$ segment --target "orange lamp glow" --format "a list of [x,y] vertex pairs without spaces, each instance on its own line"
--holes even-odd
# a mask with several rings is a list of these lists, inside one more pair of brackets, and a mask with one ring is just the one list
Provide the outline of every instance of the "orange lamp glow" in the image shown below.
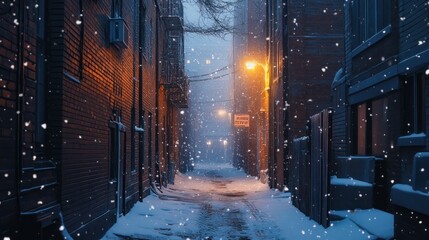
[[253,62],[249,61],[251,62],[246,62],[246,64],[245,64],[247,69],[254,69],[256,67],[257,63]]

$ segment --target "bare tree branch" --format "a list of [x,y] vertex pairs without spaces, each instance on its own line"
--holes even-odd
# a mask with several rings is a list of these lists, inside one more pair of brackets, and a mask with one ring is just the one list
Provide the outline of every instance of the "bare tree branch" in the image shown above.
[[199,10],[200,16],[197,22],[185,22],[185,32],[204,34],[205,35],[211,35],[223,37],[228,34],[233,32],[234,28],[233,16],[234,8],[236,4],[244,0],[184,0],[184,2],[197,6]]

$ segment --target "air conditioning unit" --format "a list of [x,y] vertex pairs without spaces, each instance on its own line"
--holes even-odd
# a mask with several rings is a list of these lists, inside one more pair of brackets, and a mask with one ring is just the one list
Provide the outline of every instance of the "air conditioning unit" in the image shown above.
[[128,39],[129,31],[128,27],[123,18],[113,18],[109,20],[109,29],[110,43],[113,44],[119,48],[127,48],[128,44]]

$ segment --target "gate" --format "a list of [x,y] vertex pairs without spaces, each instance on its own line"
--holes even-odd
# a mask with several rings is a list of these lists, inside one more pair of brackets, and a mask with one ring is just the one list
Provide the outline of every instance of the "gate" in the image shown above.
[[292,203],[302,212],[309,217],[310,211],[310,203],[309,199],[310,195],[310,185],[308,179],[310,179],[310,140],[308,136],[304,136],[293,141],[293,152],[291,164],[290,169],[291,169],[290,176],[289,187],[292,194]]
[[292,203],[302,212],[309,217],[325,227],[329,227],[329,217],[328,212],[330,207],[329,205],[330,181],[329,170],[331,159],[331,140],[332,136],[331,125],[331,117],[332,113],[331,109],[326,109],[321,112],[310,117],[308,136],[304,136],[300,138],[294,139],[292,147],[293,153],[290,168],[289,188],[292,194]]
[[329,217],[328,213],[329,209],[329,170],[331,154],[331,129],[332,109],[326,109],[321,112],[310,117],[311,133],[310,132],[311,145],[310,184],[310,190],[311,188],[310,197],[311,204],[310,213],[310,218],[321,224],[325,227],[329,226]]

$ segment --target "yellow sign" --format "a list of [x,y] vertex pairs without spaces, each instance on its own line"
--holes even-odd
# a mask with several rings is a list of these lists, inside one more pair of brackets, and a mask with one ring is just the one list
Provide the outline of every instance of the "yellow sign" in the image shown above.
[[237,127],[249,127],[249,118],[250,120],[249,114],[235,114],[234,117],[234,126]]

